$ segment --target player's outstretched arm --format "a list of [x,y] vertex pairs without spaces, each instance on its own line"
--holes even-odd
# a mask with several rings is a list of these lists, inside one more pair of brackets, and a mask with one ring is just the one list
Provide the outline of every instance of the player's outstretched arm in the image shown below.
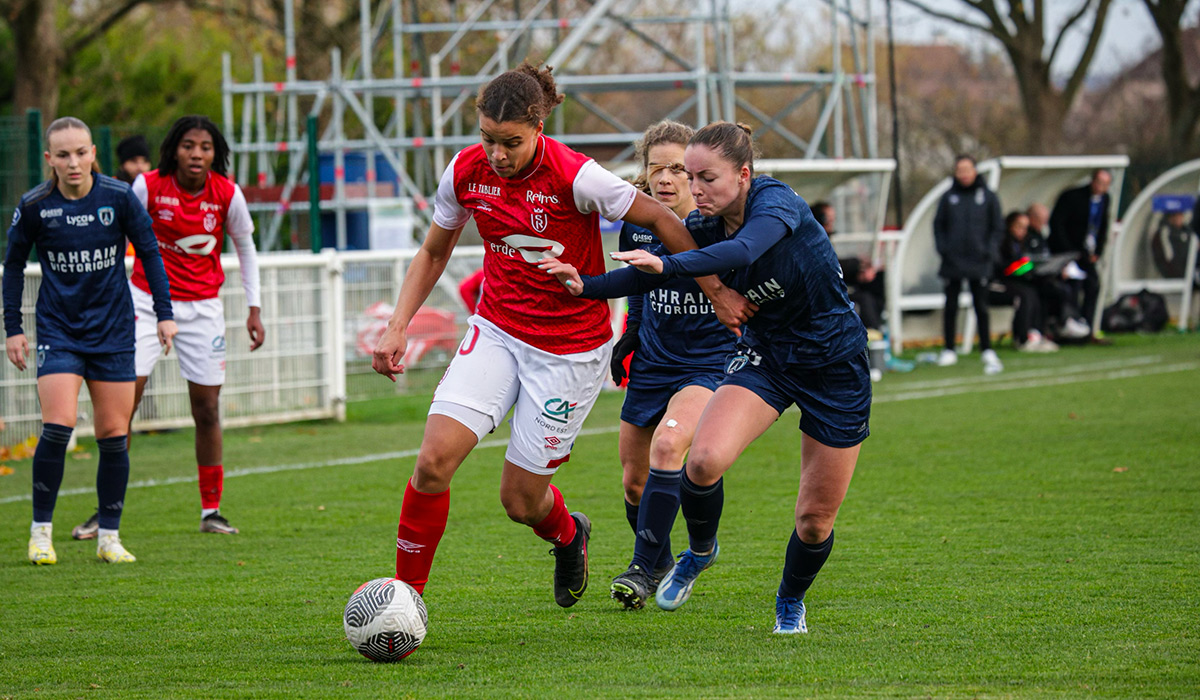
[[609,255],[612,259],[624,262],[632,266],[645,273],[656,274],[661,274],[663,270],[663,263],[660,257],[652,254],[644,250],[639,249],[623,252],[614,252]]

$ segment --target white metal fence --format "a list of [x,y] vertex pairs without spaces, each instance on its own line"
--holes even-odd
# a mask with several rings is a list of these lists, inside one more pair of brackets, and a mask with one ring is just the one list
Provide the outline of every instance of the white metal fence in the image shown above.
[[[246,305],[236,256],[222,256],[228,279],[220,291],[226,314],[227,376],[222,393],[222,421],[229,427],[320,418],[343,418],[345,400],[381,396],[432,386],[457,345],[467,314],[456,288],[459,281],[482,266],[483,248],[465,247],[456,250],[443,278],[409,329],[409,371],[395,386],[370,369],[370,351],[386,323],[414,250],[260,254],[259,259],[266,344],[251,354],[245,325]],[[179,374],[177,358],[172,353],[155,367],[133,427],[135,431],[192,425],[186,382]],[[36,391],[36,369],[31,366],[22,373],[5,360],[0,372],[0,445],[12,445],[40,432],[40,411]],[[35,303],[42,276],[39,265],[28,265],[22,310],[31,346],[36,345]],[[85,385],[80,398],[77,434],[90,435],[92,428],[91,406]]]

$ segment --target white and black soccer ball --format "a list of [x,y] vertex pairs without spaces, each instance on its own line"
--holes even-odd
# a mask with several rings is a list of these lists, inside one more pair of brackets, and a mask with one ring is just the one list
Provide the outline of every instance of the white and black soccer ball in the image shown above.
[[378,578],[362,584],[350,597],[344,612],[344,628],[346,636],[353,647],[366,658],[378,662],[394,662],[406,657],[418,648],[426,636],[428,619],[425,604],[419,593],[405,582],[392,578]]

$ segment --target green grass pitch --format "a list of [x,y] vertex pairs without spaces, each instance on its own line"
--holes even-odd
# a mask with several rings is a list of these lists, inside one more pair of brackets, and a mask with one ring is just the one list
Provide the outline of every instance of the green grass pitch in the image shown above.
[[[504,516],[497,494],[503,438],[500,430],[470,456],[454,480],[450,520],[426,593],[431,630],[422,648],[400,664],[376,666],[357,655],[344,639],[340,613],[360,582],[393,573],[395,528],[403,490],[422,431],[427,395],[351,404],[347,423],[311,423],[228,431],[224,512],[244,533],[235,537],[201,535],[191,431],[136,437],[122,537],[139,562],[124,567],[98,563],[93,542],[74,542],[68,532],[94,509],[95,447],[88,440],[70,457],[55,519],[58,565],[36,569],[25,560],[29,515],[29,461],[8,462],[16,473],[0,478],[0,698],[191,698],[668,697],[691,698],[840,697],[1135,698],[1200,697],[1200,336],[1169,334],[1035,357],[1002,351],[1006,372],[984,378],[976,353],[952,368],[922,367],[877,383],[871,431],[837,524],[837,547],[808,596],[810,635],[772,636],[773,606],[799,478],[797,414],[789,411],[727,474],[721,561],[699,579],[692,601],[677,612],[619,610],[606,585],[628,563],[633,539],[623,514],[616,432],[622,393],[604,392],[557,483],[571,507],[592,518],[591,587],[581,603],[565,611],[552,602],[549,546]],[[676,550],[686,541],[681,519],[675,531]]]

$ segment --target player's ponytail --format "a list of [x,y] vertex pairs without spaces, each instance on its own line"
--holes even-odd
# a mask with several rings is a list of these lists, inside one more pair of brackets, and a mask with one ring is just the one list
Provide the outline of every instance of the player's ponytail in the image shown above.
[[656,146],[666,144],[672,144],[686,147],[695,132],[690,126],[671,120],[663,120],[648,127],[641,138],[635,144],[635,156],[642,164],[642,171],[633,182],[635,187],[649,194],[648,169],[648,158],[650,149]]
[[[61,117],[51,122],[47,128],[44,135],[44,140],[48,152],[49,144],[51,134],[70,129],[78,129],[84,131],[87,135],[90,142],[93,138],[90,129],[87,124],[78,118],[68,116],[66,117]],[[59,183],[59,179],[56,171],[51,167],[50,178],[53,186],[57,187]],[[94,158],[90,169],[95,173],[100,172],[98,163]]]
[[535,127],[545,119],[555,107],[563,101],[564,97],[558,93],[551,66],[540,68],[526,61],[516,68],[501,74],[479,89],[476,102],[476,110],[482,115],[498,123],[509,122],[524,123]]
[[708,147],[739,168],[744,165],[749,167],[751,175],[754,175],[753,162],[757,155],[752,136],[752,128],[746,124],[718,121],[701,128],[690,140],[689,145],[702,145]]

